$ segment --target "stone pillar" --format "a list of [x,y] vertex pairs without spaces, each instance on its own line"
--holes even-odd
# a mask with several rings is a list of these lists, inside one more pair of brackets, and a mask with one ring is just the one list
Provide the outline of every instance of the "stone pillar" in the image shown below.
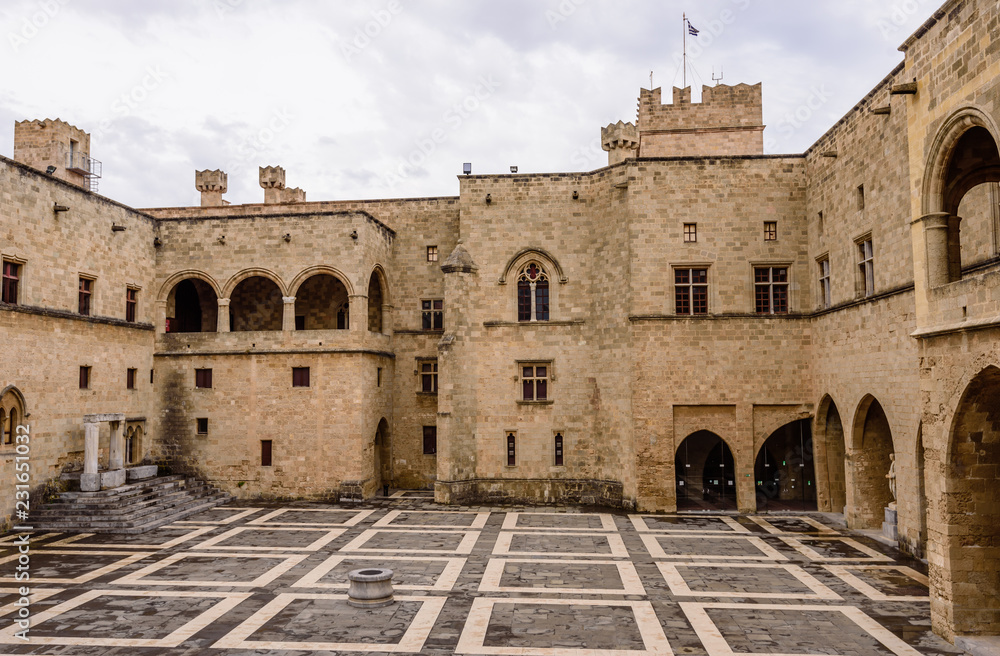
[[218,304],[217,323],[217,332],[221,333],[230,332],[230,313],[229,308],[231,299],[225,298],[216,299]]
[[954,281],[961,280],[962,276],[961,267],[962,269],[961,245],[960,234],[962,217],[954,216],[948,216],[948,251],[949,273],[949,280]]
[[393,305],[383,304],[382,307],[382,333],[391,336],[393,333],[393,324],[392,319]]
[[166,314],[167,302],[166,300],[156,301],[155,326],[156,335],[163,334],[166,332]]
[[365,295],[349,295],[350,322],[349,328],[351,332],[363,334],[367,333],[368,325],[368,297]]
[[196,189],[201,192],[201,207],[214,207],[226,205],[221,196],[227,191],[227,174],[220,170],[205,170],[201,171],[196,171]]
[[282,299],[284,304],[283,309],[282,331],[295,331],[295,305],[296,297],[283,297]]
[[109,423],[110,429],[109,452],[109,470],[116,470],[124,468],[124,422],[118,421],[113,421]]
[[951,282],[949,262],[949,224],[950,214],[942,212],[925,215],[919,219],[922,225],[926,247],[927,269],[927,278],[929,287],[934,288]]
[[85,440],[84,449],[84,471],[81,477],[81,490],[86,491],[96,491],[100,489],[100,477],[98,471],[99,443],[99,423],[93,423],[89,422],[84,424],[84,436]]

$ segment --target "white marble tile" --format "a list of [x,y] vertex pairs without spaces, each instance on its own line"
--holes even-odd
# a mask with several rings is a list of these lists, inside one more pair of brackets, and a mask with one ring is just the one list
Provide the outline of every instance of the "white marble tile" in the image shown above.
[[[839,595],[799,566],[788,564],[750,563],[716,563],[693,562],[671,563],[658,562],[656,564],[674,596],[689,597],[742,598],[809,600],[842,600]],[[691,590],[679,568],[742,569],[784,571],[792,582],[796,582],[807,588],[810,592],[797,593],[793,592],[717,591]]]
[[925,587],[929,587],[928,577],[909,567],[894,565],[874,565],[857,564],[853,565],[823,565],[826,569],[870,599],[877,601],[916,602],[930,602],[929,592],[923,595],[896,595],[884,593],[855,575],[850,570],[896,571],[910,578]]
[[[170,555],[162,560],[147,566],[111,582],[111,584],[144,586],[155,585],[185,587],[233,587],[246,588],[261,587],[266,585],[287,572],[299,563],[308,558],[310,554],[291,554],[228,553],[208,552],[183,552]],[[197,557],[212,558],[217,564],[224,559],[270,559],[279,561],[275,566],[251,581],[241,582],[222,580],[193,580],[184,578],[164,579],[149,578],[149,576],[184,559]]]
[[[735,535],[730,536],[726,535],[677,535],[639,534],[650,555],[654,558],[675,560],[680,559],[695,561],[716,560],[731,561],[756,560],[787,561],[788,558],[776,550],[760,538],[751,536]],[[746,545],[748,549],[746,555],[706,555],[702,553],[667,554],[661,545],[660,540],[684,540],[685,542],[721,540],[727,542],[738,542]]]
[[[529,559],[489,559],[479,587],[479,592],[518,593],[571,594],[582,595],[645,595],[646,591],[633,564],[627,561],[550,559],[541,560]],[[618,588],[576,588],[533,586],[502,586],[501,582],[504,570],[509,563],[534,563],[544,570],[550,570],[559,564],[572,565],[608,565],[616,567],[622,586]]]

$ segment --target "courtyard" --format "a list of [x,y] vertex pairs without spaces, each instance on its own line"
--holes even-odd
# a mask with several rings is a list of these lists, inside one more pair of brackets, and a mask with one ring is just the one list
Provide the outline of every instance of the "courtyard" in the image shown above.
[[[1,538],[0,654],[73,655],[392,653],[505,655],[780,654],[916,655],[962,653],[931,632],[926,567],[873,539],[838,527],[832,516],[817,514],[744,516],[724,514],[641,515],[578,508],[484,507],[446,508],[433,504],[430,491],[397,491],[392,496],[354,505],[230,503],[138,536],[35,534],[30,544],[31,624],[28,643],[16,637],[18,609],[15,534]],[[346,604],[348,570],[386,566],[394,571],[396,603],[382,608],[358,609]]]

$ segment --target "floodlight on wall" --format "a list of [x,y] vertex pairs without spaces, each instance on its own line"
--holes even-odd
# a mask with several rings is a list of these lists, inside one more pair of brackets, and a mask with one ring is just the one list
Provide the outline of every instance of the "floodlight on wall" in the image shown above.
[[291,237],[290,233],[286,233],[283,237],[283,239],[285,242],[289,242],[291,241]]
[[70,208],[68,206],[62,205],[58,203],[54,203],[53,210],[56,213],[64,212],[69,211]]
[[224,235],[220,235],[217,240],[219,244],[223,244],[223,246],[226,242],[226,236]]
[[463,171],[465,175],[470,175],[472,171],[472,163],[464,163],[463,166]]
[[490,193],[489,192],[486,196],[485,201],[487,205],[488,205],[492,203],[492,198]]
[[57,169],[57,167],[52,165],[49,165],[46,169],[46,174],[51,175],[55,173]]
[[516,166],[511,166],[510,168],[510,172],[515,175],[518,171],[518,167]]
[[155,237],[153,241],[154,248],[155,247],[159,248],[158,247],[162,246],[162,241],[160,237]]
[[579,194],[578,190],[574,190],[572,196],[572,197],[574,200],[578,200],[579,198]]
[[353,240],[357,240],[358,238],[358,234],[357,230],[353,230],[350,236]]
[[121,232],[126,230],[126,226],[113,223],[112,228],[112,232]]

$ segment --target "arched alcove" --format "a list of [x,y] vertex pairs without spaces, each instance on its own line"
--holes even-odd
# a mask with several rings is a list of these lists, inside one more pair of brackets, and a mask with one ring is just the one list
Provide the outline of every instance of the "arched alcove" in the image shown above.
[[270,279],[262,276],[251,276],[239,282],[232,291],[230,299],[230,328],[232,332],[255,331],[278,331],[282,330],[283,308],[282,293],[277,283]]
[[732,452],[728,445],[721,437],[709,431],[698,431],[687,437],[678,448],[675,457],[675,478],[678,510],[706,509],[723,510],[733,510],[737,508],[737,496],[735,482],[735,463]]
[[789,423],[772,433],[758,451],[754,471],[757,505],[757,511],[793,510],[798,511],[817,511],[817,493],[810,419],[804,419]]
[[347,287],[341,280],[330,274],[314,274],[305,280],[298,288],[295,294],[295,318],[297,330],[328,330],[349,328],[349,300]]
[[882,405],[875,397],[868,395],[861,402],[855,416],[850,460],[852,468],[853,506],[851,513],[853,520],[851,528],[870,529],[880,528],[885,518],[885,508],[894,501],[886,476],[889,471],[894,451],[892,432]]
[[186,278],[177,282],[168,293],[166,313],[167,320],[166,333],[215,332],[217,328],[218,306],[218,298],[212,286],[200,278]]

